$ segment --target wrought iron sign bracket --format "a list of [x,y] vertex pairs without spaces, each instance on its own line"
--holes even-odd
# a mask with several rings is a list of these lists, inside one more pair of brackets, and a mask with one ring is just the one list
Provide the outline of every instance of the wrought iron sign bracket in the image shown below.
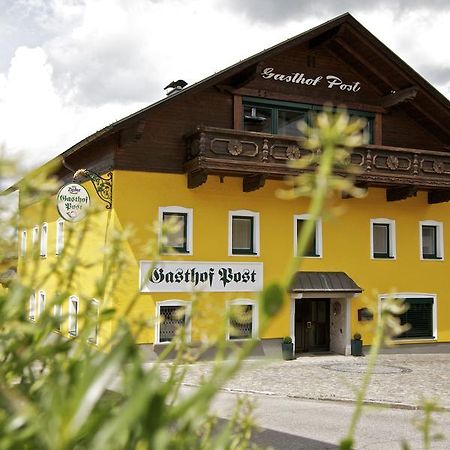
[[74,173],[73,178],[74,182],[83,178],[88,178],[92,183],[99,198],[106,203],[106,209],[112,209],[112,183],[113,175],[111,171],[102,176],[90,170],[86,169],[79,169]]

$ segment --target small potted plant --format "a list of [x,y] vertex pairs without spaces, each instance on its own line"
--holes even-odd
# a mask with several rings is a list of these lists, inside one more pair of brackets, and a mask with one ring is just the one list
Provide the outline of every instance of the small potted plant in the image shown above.
[[286,360],[292,360],[293,358],[293,345],[292,338],[289,336],[284,336],[282,340],[282,351],[283,359]]
[[357,333],[355,333],[352,340],[351,341],[351,355],[354,356],[364,356],[362,346],[363,346],[363,342],[361,338],[361,334]]

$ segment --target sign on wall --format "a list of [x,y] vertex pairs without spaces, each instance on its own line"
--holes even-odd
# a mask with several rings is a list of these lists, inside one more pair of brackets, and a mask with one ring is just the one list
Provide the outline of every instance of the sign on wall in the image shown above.
[[314,77],[310,77],[304,73],[294,72],[286,74],[282,73],[277,73],[273,67],[265,67],[261,73],[261,77],[265,79],[271,79],[279,82],[305,85],[310,86],[316,86],[324,84],[330,89],[346,91],[357,92],[361,89],[361,85],[359,81],[354,81],[348,82],[333,74],[321,75]]
[[89,194],[85,188],[81,185],[76,183],[69,183],[61,187],[56,196],[57,202],[57,209],[60,216],[66,221],[75,222],[82,220],[85,216],[90,205],[90,199]]
[[256,292],[262,290],[263,282],[263,263],[206,262],[174,261],[161,261],[156,263],[151,261],[141,261],[139,279],[141,292],[190,292],[194,291],[211,292]]

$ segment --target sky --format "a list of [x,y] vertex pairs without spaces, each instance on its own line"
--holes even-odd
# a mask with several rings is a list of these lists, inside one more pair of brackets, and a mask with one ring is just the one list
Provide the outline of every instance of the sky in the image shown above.
[[173,80],[183,79],[192,84],[238,61],[346,12],[350,13],[393,51],[450,99],[450,0],[322,0],[318,1],[300,0],[0,0],[0,149],[18,159],[25,168],[32,168],[52,158],[99,129],[164,97],[164,87]]

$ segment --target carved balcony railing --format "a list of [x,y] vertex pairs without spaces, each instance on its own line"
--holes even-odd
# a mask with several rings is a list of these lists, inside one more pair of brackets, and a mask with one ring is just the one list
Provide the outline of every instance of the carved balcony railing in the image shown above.
[[[208,127],[198,127],[194,133],[186,137],[187,147],[187,158],[185,169],[188,175],[188,188],[196,188],[205,182],[209,174],[224,176],[243,176],[243,191],[251,191],[263,186],[265,179],[280,179],[287,175],[297,174],[301,171],[290,166],[287,162],[307,156],[311,152],[301,147],[298,139],[293,137],[252,132]],[[359,169],[354,179],[359,185],[386,187],[388,200],[400,200],[415,194],[419,190],[429,191],[429,203],[435,203],[450,200],[450,153],[417,149],[392,147],[376,145],[367,145],[353,149],[350,159],[350,165]]]

